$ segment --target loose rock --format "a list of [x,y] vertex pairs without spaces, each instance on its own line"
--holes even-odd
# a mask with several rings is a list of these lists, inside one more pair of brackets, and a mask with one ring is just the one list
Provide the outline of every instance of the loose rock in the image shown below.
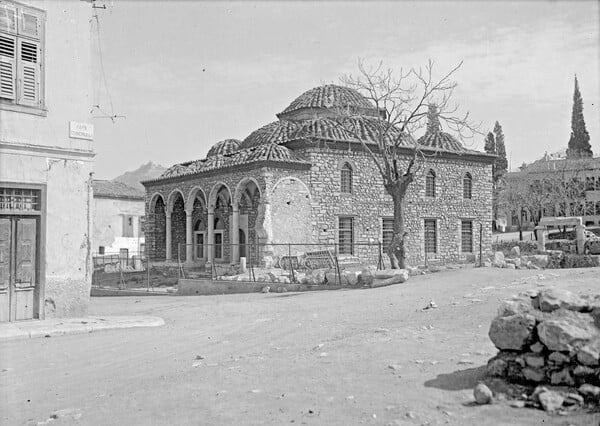
[[493,398],[493,394],[491,390],[484,384],[480,383],[474,389],[473,393],[476,403],[482,405],[491,403]]

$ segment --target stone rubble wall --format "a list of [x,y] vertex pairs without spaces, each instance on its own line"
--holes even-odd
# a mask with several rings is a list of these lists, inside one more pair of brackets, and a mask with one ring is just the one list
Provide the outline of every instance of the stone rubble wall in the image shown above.
[[501,377],[511,382],[522,383],[580,386],[584,384],[600,385],[600,295],[578,295],[562,289],[547,289],[539,291],[531,291],[504,302],[492,323],[489,332],[489,337],[500,352],[488,362],[487,371],[492,376]]

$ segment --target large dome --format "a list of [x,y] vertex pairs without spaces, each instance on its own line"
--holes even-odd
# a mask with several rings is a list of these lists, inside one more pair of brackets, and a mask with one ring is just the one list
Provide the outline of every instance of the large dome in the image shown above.
[[372,115],[377,113],[376,109],[371,102],[357,91],[350,88],[331,84],[313,88],[303,93],[297,98],[283,111],[276,116],[279,118],[285,118],[294,112],[303,109],[323,109],[348,108],[365,113],[367,112]]
[[213,145],[208,152],[207,158],[212,157],[219,155],[229,155],[239,150],[241,141],[234,139],[226,139],[221,141],[220,141]]
[[270,123],[258,129],[253,132],[240,143],[240,148],[245,149],[267,144],[271,143],[276,144],[281,144],[290,140],[290,134],[295,130],[296,125],[293,121],[281,120]]

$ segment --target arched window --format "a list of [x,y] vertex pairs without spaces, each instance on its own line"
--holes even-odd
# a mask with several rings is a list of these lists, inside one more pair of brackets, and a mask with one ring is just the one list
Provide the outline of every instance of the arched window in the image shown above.
[[340,178],[341,186],[341,193],[352,193],[352,168],[348,163],[344,163],[341,169],[341,180]]
[[428,197],[435,197],[436,195],[436,183],[435,185],[436,176],[435,172],[431,169],[427,172],[426,178],[426,182],[425,195]]
[[467,172],[464,176],[463,179],[463,198],[466,199],[471,199],[472,197],[472,178],[471,174]]

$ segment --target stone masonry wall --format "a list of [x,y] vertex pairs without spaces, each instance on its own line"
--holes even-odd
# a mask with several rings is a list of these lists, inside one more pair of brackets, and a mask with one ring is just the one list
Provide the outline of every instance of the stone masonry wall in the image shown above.
[[[435,157],[426,161],[409,188],[405,205],[405,226],[408,232],[407,243],[407,259],[410,264],[419,264],[425,262],[424,243],[424,218],[436,219],[438,251],[435,255],[428,254],[428,258],[444,262],[455,261],[466,257],[467,253],[460,253],[461,243],[461,219],[473,220],[473,253],[479,253],[479,224],[483,225],[483,252],[491,248],[491,195],[492,191],[491,166],[465,159],[451,159]],[[313,239],[321,243],[337,242],[338,220],[340,216],[354,217],[354,241],[365,243],[381,240],[382,235],[381,224],[384,217],[393,218],[392,198],[385,192],[380,174],[367,154],[361,151],[340,150],[312,147],[303,150],[303,154],[313,164],[308,182],[313,198]],[[353,186],[351,194],[341,193],[340,188],[340,170],[345,161],[353,168]],[[436,173],[436,198],[425,197],[425,174],[431,167]],[[463,199],[463,176],[467,171],[473,176],[472,199]],[[361,256],[361,251],[373,258],[373,248],[358,244],[354,254]]]
[[[251,176],[258,182],[262,196],[256,206],[257,214],[249,219],[248,242],[259,240],[264,250],[272,251],[273,247],[266,247],[263,243],[313,243],[331,247],[338,241],[338,218],[342,216],[353,217],[355,249],[354,254],[371,262],[377,261],[378,249],[377,244],[382,238],[382,218],[393,218],[392,198],[385,192],[381,177],[368,154],[362,151],[333,149],[313,146],[295,150],[313,165],[310,170],[300,170],[264,167],[241,172],[226,171],[218,175],[159,182],[146,185],[146,209],[152,195],[157,191],[167,200],[170,193],[177,188],[187,198],[194,187],[200,186],[207,196],[215,185],[222,181],[230,190],[232,196],[241,180]],[[479,253],[479,229],[482,224],[482,251],[491,250],[492,186],[491,165],[467,158],[445,158],[437,156],[429,159],[418,171],[405,200],[405,225],[407,232],[407,262],[412,265],[423,264],[426,260],[424,245],[424,219],[436,219],[437,254],[427,253],[427,261],[454,262]],[[461,220],[471,220],[473,248],[472,253],[461,253]],[[352,194],[340,192],[340,168],[347,161],[353,169]],[[425,176],[430,167],[436,173],[436,197],[425,197]],[[472,199],[463,199],[463,177],[468,171],[472,177]],[[224,214],[224,243],[225,261],[229,261],[229,216]],[[185,241],[185,216],[183,223],[176,225],[183,229],[183,241]],[[311,192],[304,194],[302,181]],[[148,236],[153,230],[147,228]],[[308,213],[307,200],[311,208]],[[290,176],[297,181],[289,181]],[[174,248],[173,257],[178,252]],[[148,221],[149,228],[154,224]]]

